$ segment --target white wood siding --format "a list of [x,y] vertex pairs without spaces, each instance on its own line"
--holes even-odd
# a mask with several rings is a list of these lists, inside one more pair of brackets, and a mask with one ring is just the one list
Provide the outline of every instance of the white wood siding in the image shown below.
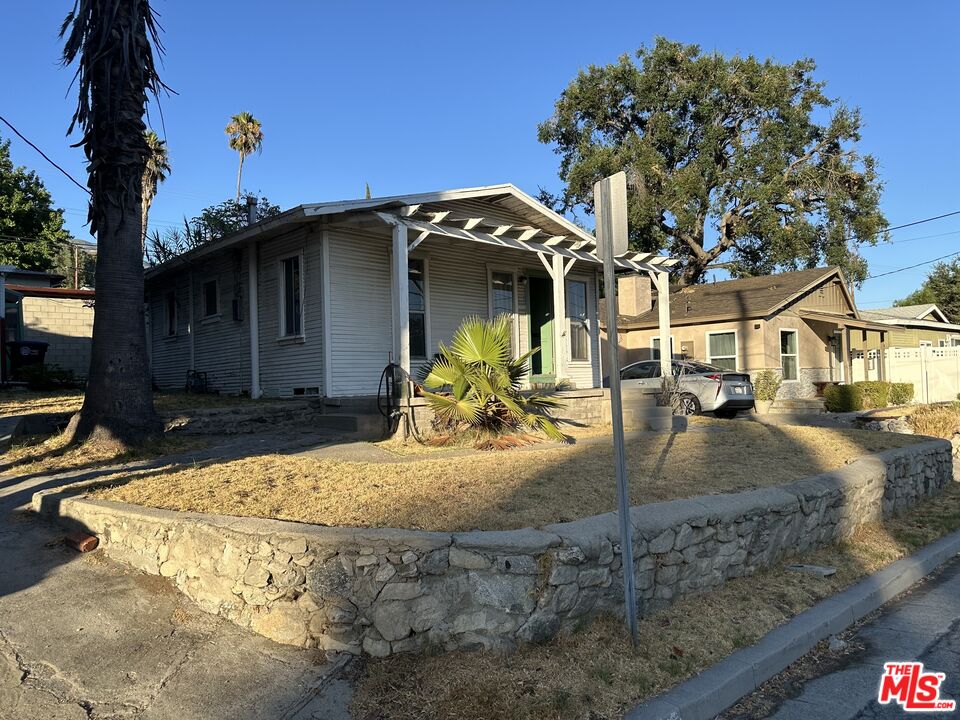
[[[321,233],[300,229],[280,238],[262,243],[259,249],[259,315],[261,388],[265,396],[278,397],[293,396],[295,388],[317,388],[321,396],[325,394],[323,379],[323,330]],[[303,294],[301,298],[303,309],[303,338],[280,338],[281,278],[281,259],[300,254],[303,258],[301,269]]]
[[390,271],[390,236],[369,236],[345,230],[330,229],[327,234],[329,245],[330,271],[330,331],[333,396],[369,396],[377,393],[380,378],[393,346]]
[[[151,284],[148,294],[148,300],[152,346],[152,363],[151,368],[154,384],[164,390],[183,389],[189,367],[189,327],[188,280],[186,270],[174,274],[169,274],[160,281]],[[177,305],[177,334],[173,336],[166,336],[165,297],[170,290],[175,293]]]

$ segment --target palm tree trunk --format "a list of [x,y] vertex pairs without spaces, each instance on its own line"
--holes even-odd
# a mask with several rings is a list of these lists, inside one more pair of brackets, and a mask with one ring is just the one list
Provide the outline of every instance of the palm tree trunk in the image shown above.
[[[147,358],[144,313],[144,272],[142,256],[142,182],[147,149],[144,138],[146,91],[142,84],[113,82],[112,70],[123,63],[124,44],[116,43],[88,67],[92,90],[91,119],[83,142],[97,174],[91,176],[91,228],[97,236],[96,296],[91,360],[83,406],[67,428],[73,442],[104,440],[124,446],[140,446],[161,435],[162,426],[154,410],[149,365]],[[118,3],[119,10],[112,19],[119,36],[132,35],[145,45],[147,41],[143,19],[137,15],[138,3]]]
[[239,168],[238,170],[236,192],[236,200],[238,203],[240,199],[241,187],[241,183],[242,171],[244,159],[244,153],[240,152],[240,157]]
[[148,228],[148,218],[151,202],[149,198],[149,193],[145,193],[142,203],[141,218],[141,256],[145,251],[145,247]]

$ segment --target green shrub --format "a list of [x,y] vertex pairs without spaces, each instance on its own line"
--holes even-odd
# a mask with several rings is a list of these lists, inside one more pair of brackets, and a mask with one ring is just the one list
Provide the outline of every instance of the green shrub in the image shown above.
[[855,409],[863,409],[884,408],[888,406],[889,400],[890,383],[885,381],[860,381],[853,384],[860,388],[862,399],[862,407]]
[[862,391],[858,384],[846,385],[831,384],[825,387],[824,394],[826,409],[830,412],[849,412],[858,411],[863,409],[863,400]]
[[909,403],[913,400],[914,394],[914,387],[912,383],[891,383],[889,398],[890,404],[895,405],[904,405]]
[[28,389],[36,391],[47,391],[51,390],[75,388],[81,386],[71,370],[66,370],[55,364],[51,365],[43,365],[37,364],[24,366],[18,369],[16,376],[17,380],[27,383]]
[[761,401],[775,401],[778,390],[782,383],[780,376],[772,370],[766,369],[757,373],[751,378],[754,389],[754,398]]

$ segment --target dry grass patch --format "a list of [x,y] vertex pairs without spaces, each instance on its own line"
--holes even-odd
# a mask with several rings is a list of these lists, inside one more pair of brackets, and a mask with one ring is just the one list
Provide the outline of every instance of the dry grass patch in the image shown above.
[[[374,527],[403,527],[430,530],[506,529],[549,524],[612,511],[616,504],[611,446],[608,442],[389,463],[360,463],[281,455],[258,456],[226,462],[214,462],[150,474],[95,493],[100,498],[175,510],[284,519],[326,525]],[[710,493],[723,493],[783,483],[840,466],[871,452],[916,442],[914,437],[865,431],[796,427],[771,427],[755,423],[711,422],[718,431],[647,435],[627,443],[633,505]]]
[[122,448],[114,443],[91,441],[79,446],[70,445],[66,433],[59,433],[48,438],[28,438],[26,442],[12,447],[0,457],[0,474],[21,477],[37,474],[52,474],[100,467],[195,449],[203,446],[204,442],[195,438],[165,438],[161,441],[140,449],[132,450]]
[[949,405],[926,405],[916,406],[908,419],[917,434],[950,439],[960,431],[960,403],[953,403]]
[[943,495],[883,524],[864,525],[850,541],[805,555],[803,562],[835,566],[838,573],[828,578],[787,571],[786,563],[748,578],[733,580],[711,593],[681,601],[641,621],[638,649],[632,649],[622,624],[606,617],[580,631],[540,647],[526,647],[508,657],[463,652],[434,656],[401,656],[370,662],[354,696],[353,711],[358,720],[561,720],[618,718],[635,703],[663,691],[711,665],[737,649],[753,643],[770,630],[827,597],[960,526],[960,485],[953,483]]
[[[0,416],[46,413],[70,413],[78,411],[82,404],[84,395],[82,391],[69,390],[42,392],[23,389],[0,390]],[[177,393],[154,393],[154,403],[158,412],[180,412],[205,408],[230,407],[258,402],[245,398],[230,396]]]

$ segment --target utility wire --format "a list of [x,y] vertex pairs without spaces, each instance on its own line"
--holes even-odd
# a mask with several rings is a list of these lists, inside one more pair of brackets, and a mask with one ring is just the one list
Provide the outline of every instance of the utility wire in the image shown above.
[[80,184],[76,179],[48,156],[36,145],[28,139],[4,117],[0,114],[0,120],[5,124],[22,140],[35,150],[46,160],[70,180],[78,187],[89,195],[90,193],[89,189]]
[[865,279],[873,279],[894,274],[942,260],[960,255],[960,251],[958,251],[929,260],[875,275],[870,275]]

